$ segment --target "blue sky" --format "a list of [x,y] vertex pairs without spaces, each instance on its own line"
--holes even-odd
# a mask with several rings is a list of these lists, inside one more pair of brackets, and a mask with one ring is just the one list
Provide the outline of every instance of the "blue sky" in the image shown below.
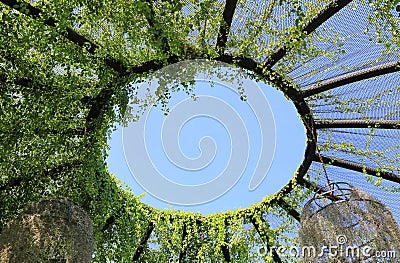
[[[120,127],[113,133],[109,144],[111,148],[107,161],[109,170],[130,187],[135,195],[146,193],[141,200],[154,207],[164,209],[179,209],[207,214],[247,207],[262,200],[264,196],[272,194],[277,191],[289,181],[301,162],[304,154],[306,138],[303,126],[292,103],[284,97],[283,93],[268,85],[252,81],[245,85],[244,91],[248,98],[247,102],[240,100],[239,94],[226,83],[218,82],[212,85],[206,80],[198,80],[195,85],[196,102],[183,92],[174,92],[168,105],[171,111],[166,117],[159,107],[152,107],[145,116],[141,118],[143,128],[137,128],[138,123],[130,123],[127,128]],[[186,200],[195,203],[199,196],[207,196],[204,186],[210,182],[214,182],[214,191],[222,191],[219,197],[205,203],[193,205],[178,205],[172,200]],[[171,181],[179,187],[184,184],[188,189],[179,194],[173,187],[167,193]],[[276,149],[271,156],[271,165],[267,160],[274,144]],[[146,188],[146,183],[142,180],[147,180],[153,189]],[[261,92],[252,96],[251,92],[256,89]],[[162,190],[167,198],[160,198]],[[178,199],[168,197],[180,195]],[[273,119],[266,117],[273,114]],[[143,148],[138,147],[142,142]]]

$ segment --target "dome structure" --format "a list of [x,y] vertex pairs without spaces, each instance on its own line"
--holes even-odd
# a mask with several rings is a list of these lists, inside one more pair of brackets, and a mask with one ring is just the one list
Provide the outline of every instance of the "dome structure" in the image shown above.
[[90,220],[87,215],[80,207],[65,199],[52,199],[43,199],[38,202],[29,205],[19,217],[12,221],[2,233],[0,241],[0,248],[1,262],[23,262],[27,261],[32,262],[90,262],[94,248],[94,243],[92,225]]
[[[6,226],[28,203],[47,197],[65,197],[80,205],[92,220],[96,244],[92,262],[293,262],[301,260],[298,250],[298,233],[301,209],[317,188],[328,183],[323,175],[324,166],[331,180],[347,182],[373,196],[390,209],[396,222],[400,221],[399,195],[400,171],[400,74],[399,8],[396,0],[319,0],[289,1],[283,0],[255,1],[251,0],[117,1],[28,1],[0,0],[0,201],[0,240]],[[305,128],[307,139],[304,158],[293,178],[278,192],[247,208],[209,215],[155,209],[141,202],[139,197],[126,190],[118,179],[106,169],[107,139],[115,124],[125,122],[128,101],[136,96],[133,84],[144,80],[148,74],[168,65],[194,59],[202,59],[226,63],[247,70],[256,80],[265,82],[280,90],[294,105]],[[164,89],[158,100],[162,103],[173,95]]]
[[352,186],[346,183],[331,183],[326,186],[318,190],[315,196],[307,202],[302,212],[299,236],[302,249],[302,256],[304,261],[309,262],[317,261],[328,262],[333,259],[342,262],[362,262],[366,261],[389,262],[396,262],[395,256],[389,257],[386,255],[380,259],[375,258],[375,253],[385,251],[395,251],[400,247],[399,232],[399,228],[390,211],[382,203],[363,191]]

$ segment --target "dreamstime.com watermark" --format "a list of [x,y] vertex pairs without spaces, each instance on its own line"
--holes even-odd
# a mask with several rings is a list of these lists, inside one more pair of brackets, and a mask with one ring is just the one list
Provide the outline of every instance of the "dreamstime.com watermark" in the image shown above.
[[275,252],[282,258],[286,257],[295,258],[311,258],[318,259],[322,258],[326,260],[328,259],[345,258],[354,258],[367,259],[371,258],[388,259],[393,259],[397,257],[398,253],[395,249],[382,250],[378,250],[368,245],[360,246],[353,246],[345,244],[348,242],[346,235],[339,235],[336,239],[336,244],[327,244],[320,247],[308,246],[298,247],[300,246],[273,246],[269,247],[265,246],[259,248],[258,253],[263,256],[271,255]]

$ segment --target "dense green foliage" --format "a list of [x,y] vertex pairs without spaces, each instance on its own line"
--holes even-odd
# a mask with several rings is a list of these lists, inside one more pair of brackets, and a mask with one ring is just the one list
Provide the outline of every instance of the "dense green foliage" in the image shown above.
[[[158,211],[140,202],[140,198],[123,189],[118,179],[107,171],[105,160],[107,153],[107,139],[115,124],[123,122],[128,99],[133,97],[132,83],[141,81],[149,72],[174,62],[196,58],[224,60],[220,56],[222,48],[216,48],[215,43],[223,18],[224,3],[214,0],[192,1],[96,1],[87,0],[57,1],[40,0],[31,2],[1,1],[0,8],[0,229],[26,206],[28,202],[51,196],[66,197],[81,205],[93,220],[96,239],[95,262],[131,262],[140,256],[140,262],[174,262],[181,260],[188,262],[223,262],[228,247],[232,262],[252,262],[273,260],[271,256],[260,255],[258,248],[265,242],[268,247],[289,243],[296,226],[295,219],[282,208],[282,199],[298,210],[310,191],[297,184],[297,175],[284,190],[247,209],[206,216],[178,211]],[[273,72],[267,66],[258,68],[258,78],[268,81],[285,92],[287,85],[299,90],[298,84],[288,78],[283,82],[278,79],[303,61],[319,56],[334,60],[346,51],[342,44],[347,42],[331,28],[332,34],[304,34],[303,27],[327,5],[329,1],[298,1],[273,0],[260,3],[256,1],[239,1],[237,6],[247,13],[246,20],[236,19],[241,26],[240,32],[232,31],[224,52],[233,57],[250,57],[259,62],[265,61],[277,47],[285,45],[289,51]],[[350,3],[355,10],[360,5],[371,5],[368,28],[375,29],[363,32],[374,41],[384,43],[386,48],[381,54],[382,58],[395,54],[400,46],[399,19],[394,11],[397,1],[373,0]],[[383,153],[369,151],[367,146],[363,154],[357,147],[343,143],[339,146],[326,140],[323,149],[344,149],[375,158],[381,168],[389,169],[398,163],[390,164]],[[323,93],[323,99],[337,103],[341,108],[352,107],[359,101],[340,101],[332,95]],[[265,213],[280,218],[279,226],[272,226],[264,219]],[[75,44],[72,29],[87,38]],[[284,19],[296,22],[285,26],[280,23]],[[160,99],[162,101],[172,95],[166,91]],[[329,43],[332,48],[326,50],[320,42]],[[367,112],[369,105],[365,108],[358,110]],[[374,104],[372,97],[369,106]]]

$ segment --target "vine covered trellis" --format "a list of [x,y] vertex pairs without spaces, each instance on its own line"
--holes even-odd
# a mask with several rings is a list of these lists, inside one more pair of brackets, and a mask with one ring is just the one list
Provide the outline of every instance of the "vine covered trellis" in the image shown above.
[[[89,215],[93,223],[96,245],[93,262],[291,262],[300,259],[287,253],[282,255],[275,247],[295,245],[300,209],[315,187],[327,184],[321,173],[323,164],[333,180],[348,181],[379,199],[391,209],[396,220],[400,222],[400,211],[397,205],[400,179],[400,61],[400,2],[395,0],[278,0],[259,1],[249,0],[190,0],[180,1],[158,0],[108,1],[75,0],[69,1],[34,1],[0,0],[0,231],[31,202],[47,197],[67,198],[80,205]],[[116,177],[108,172],[105,160],[107,153],[107,139],[116,122],[124,122],[127,104],[134,94],[131,83],[139,83],[150,73],[171,64],[191,59],[204,59],[223,62],[248,70],[257,79],[272,84],[293,102],[306,128],[308,141],[303,161],[290,182],[277,193],[248,208],[205,216],[181,211],[158,210],[141,203],[139,198],[126,191]],[[313,134],[317,135],[321,158],[317,155]],[[160,102],[172,95],[165,91]]]

